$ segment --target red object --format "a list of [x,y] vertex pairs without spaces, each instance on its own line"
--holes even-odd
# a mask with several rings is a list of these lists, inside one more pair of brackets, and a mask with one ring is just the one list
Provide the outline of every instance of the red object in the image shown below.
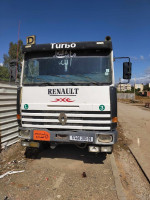
[[48,178],[46,178],[46,181],[48,181]]
[[33,135],[33,139],[36,140],[46,141],[50,141],[50,133],[49,133],[46,131],[38,130],[34,130]]
[[83,172],[82,175],[83,178],[87,177],[86,172]]
[[150,97],[150,91],[147,91],[147,96]]
[[53,101],[51,102],[74,102],[74,100],[72,100],[69,98],[58,98],[60,99],[57,98]]

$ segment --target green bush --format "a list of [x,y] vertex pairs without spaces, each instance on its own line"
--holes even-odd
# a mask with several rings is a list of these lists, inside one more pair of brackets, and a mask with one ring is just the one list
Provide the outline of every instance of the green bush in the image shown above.
[[5,81],[9,81],[9,75],[10,77],[9,72],[8,68],[0,66],[0,80]]

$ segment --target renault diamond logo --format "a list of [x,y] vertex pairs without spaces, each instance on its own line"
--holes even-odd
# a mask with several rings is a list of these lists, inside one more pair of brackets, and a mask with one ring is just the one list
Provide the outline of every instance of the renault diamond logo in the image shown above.
[[59,117],[58,118],[59,122],[63,125],[65,125],[67,121],[67,117],[65,113],[60,113]]

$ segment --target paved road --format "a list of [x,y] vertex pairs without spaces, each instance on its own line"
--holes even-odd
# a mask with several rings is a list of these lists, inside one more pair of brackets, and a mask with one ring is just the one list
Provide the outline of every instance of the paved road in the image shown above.
[[[65,146],[65,145],[59,146],[53,150],[48,149],[42,152],[38,155],[38,158],[26,163],[25,168],[25,172],[23,173],[11,175],[0,180],[0,197],[8,196],[12,200],[28,200],[30,199],[35,200],[39,199],[48,200],[62,199],[67,200],[81,200],[85,199],[96,200],[102,199],[100,200],[117,200],[117,193],[115,185],[115,179],[113,175],[112,168],[110,160],[110,155],[100,154],[96,155],[88,152],[87,149],[78,149],[76,146],[72,145]],[[83,177],[83,172],[86,172],[86,177]]]
[[150,110],[143,107],[137,106],[133,104],[127,104],[118,102],[118,112],[119,122],[120,122],[123,129],[124,134],[127,138],[131,140],[130,148],[138,161],[142,167],[144,171],[147,175],[150,181]]

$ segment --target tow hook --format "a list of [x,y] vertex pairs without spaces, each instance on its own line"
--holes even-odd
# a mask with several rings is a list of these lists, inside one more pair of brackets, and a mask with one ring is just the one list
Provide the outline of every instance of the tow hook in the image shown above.
[[56,143],[52,143],[51,145],[50,143],[50,148],[53,149],[55,149],[57,145]]

